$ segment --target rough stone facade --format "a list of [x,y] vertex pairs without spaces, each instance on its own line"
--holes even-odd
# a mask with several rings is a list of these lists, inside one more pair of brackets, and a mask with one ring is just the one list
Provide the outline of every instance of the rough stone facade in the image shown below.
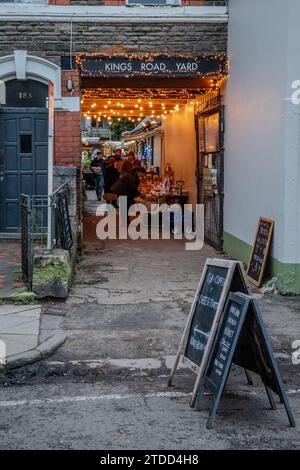
[[[99,23],[73,22],[73,52],[103,52],[117,47],[134,51],[151,51],[171,53],[187,53],[207,55],[227,52],[227,23],[221,23],[149,23]],[[0,56],[12,54],[14,49],[27,49],[29,54],[45,57],[60,65],[60,57],[69,55],[71,26],[70,22],[54,22],[50,21],[30,22],[11,21],[8,23],[0,22]]]

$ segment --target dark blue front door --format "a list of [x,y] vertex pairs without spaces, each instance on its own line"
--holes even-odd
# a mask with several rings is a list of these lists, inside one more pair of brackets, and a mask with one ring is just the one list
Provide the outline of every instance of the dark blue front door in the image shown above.
[[0,232],[5,233],[15,233],[19,231],[20,210],[19,205],[20,194],[24,193],[30,195],[46,195],[48,192],[48,114],[46,109],[25,109],[7,108],[0,110]]

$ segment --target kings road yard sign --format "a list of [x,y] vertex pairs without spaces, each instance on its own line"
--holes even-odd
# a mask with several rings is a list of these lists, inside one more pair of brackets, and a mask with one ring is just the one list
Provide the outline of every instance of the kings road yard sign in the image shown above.
[[200,76],[204,77],[225,75],[227,71],[227,61],[225,57],[193,57],[189,58],[183,57],[148,55],[139,57],[137,56],[128,57],[120,56],[107,56],[79,55],[75,58],[82,77],[119,77],[142,76],[152,76],[187,77]]

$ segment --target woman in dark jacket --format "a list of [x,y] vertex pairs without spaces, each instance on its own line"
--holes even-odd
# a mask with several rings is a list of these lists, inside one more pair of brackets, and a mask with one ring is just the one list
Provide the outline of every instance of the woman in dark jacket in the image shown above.
[[112,192],[111,187],[116,183],[119,178],[119,173],[115,167],[115,159],[114,157],[110,157],[108,161],[108,165],[106,169],[105,176],[105,188],[104,199],[108,202],[110,202],[114,204],[114,202],[117,198],[116,194]]
[[127,202],[129,208],[134,203],[134,199],[138,194],[136,183],[136,180],[132,174],[132,165],[129,161],[124,161],[121,169],[121,173],[120,177],[116,183],[111,187],[111,191],[115,193],[119,196],[127,196]]

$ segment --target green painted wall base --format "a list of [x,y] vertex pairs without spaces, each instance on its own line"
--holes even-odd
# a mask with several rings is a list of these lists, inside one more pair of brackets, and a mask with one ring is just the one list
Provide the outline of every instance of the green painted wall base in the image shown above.
[[[295,264],[283,263],[272,257],[269,257],[266,270],[266,279],[273,277],[278,277],[278,288],[280,293],[284,295],[291,295],[300,294],[300,264]],[[251,254],[251,246],[238,238],[226,232],[224,234],[224,251],[236,259],[241,261],[247,265]]]

